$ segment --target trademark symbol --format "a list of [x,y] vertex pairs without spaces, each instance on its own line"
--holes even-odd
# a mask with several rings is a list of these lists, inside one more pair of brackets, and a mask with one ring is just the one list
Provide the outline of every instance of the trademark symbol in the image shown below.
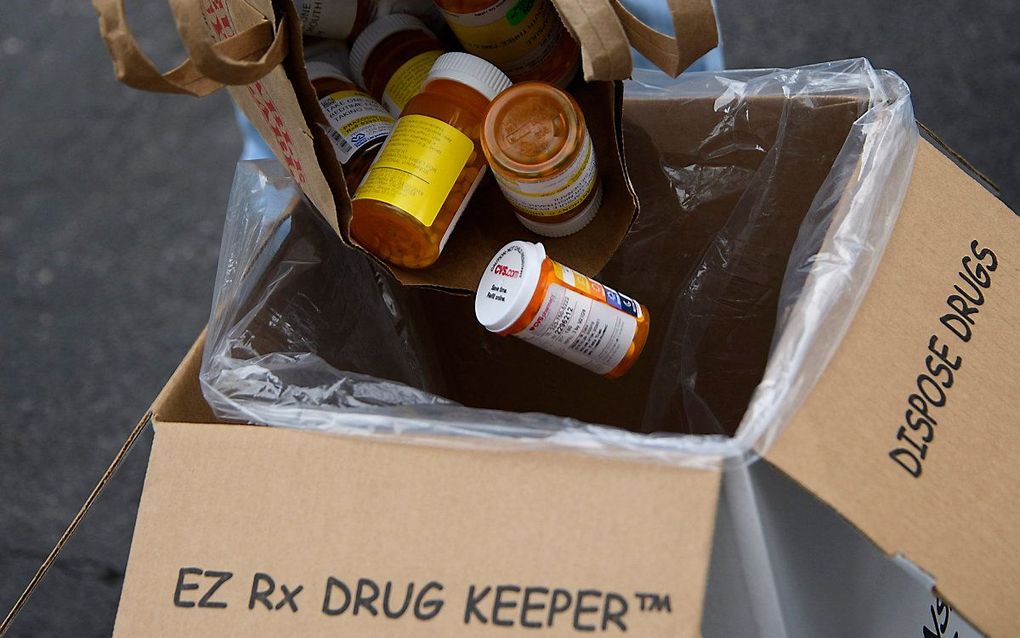
[[672,613],[670,598],[668,594],[658,594],[652,593],[640,592],[634,594],[639,602],[639,610],[646,612],[663,612]]

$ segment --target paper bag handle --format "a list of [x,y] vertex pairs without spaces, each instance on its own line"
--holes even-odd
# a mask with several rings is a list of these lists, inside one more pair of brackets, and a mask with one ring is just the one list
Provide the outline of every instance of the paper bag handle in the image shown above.
[[193,0],[171,0],[170,4],[182,42],[190,57],[182,65],[162,74],[141,50],[127,23],[123,0],[93,0],[93,5],[99,17],[100,32],[112,58],[117,79],[128,86],[149,91],[205,96],[227,85],[249,84],[263,77],[281,63],[286,53],[286,25],[282,24],[274,31],[274,24],[267,20],[218,43],[213,43],[203,20],[199,3]]
[[581,46],[582,67],[585,80],[613,80],[624,79],[630,76],[632,65],[628,39],[620,21],[613,10],[611,0],[552,0],[564,23]]
[[668,36],[653,29],[638,19],[619,2],[614,0],[614,8],[629,41],[639,52],[670,76],[675,77],[702,56],[718,46],[719,38],[714,8],[711,0],[666,0],[672,17],[675,37]]
[[651,28],[633,15],[617,0],[552,0],[564,22],[581,45],[583,73],[586,80],[621,80],[630,77],[632,69],[630,46],[634,47],[669,75],[676,76],[703,55],[718,45],[718,35],[714,11],[711,0],[666,0],[672,16],[676,37],[670,37]]

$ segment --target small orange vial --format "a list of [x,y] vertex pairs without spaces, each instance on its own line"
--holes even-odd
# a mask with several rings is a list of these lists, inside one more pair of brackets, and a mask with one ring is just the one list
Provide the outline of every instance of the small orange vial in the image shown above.
[[481,139],[483,151],[503,193],[517,211],[517,217],[526,228],[542,236],[563,237],[579,231],[594,218],[601,204],[602,192],[593,145],[578,104],[569,94],[546,83],[528,82],[510,87],[494,99],[487,113]]
[[375,8],[375,0],[294,0],[295,7],[301,19],[303,33],[312,36],[341,40],[357,35],[374,18]]
[[354,192],[394,126],[395,120],[379,103],[359,89],[337,66],[320,58],[306,62],[307,73],[329,126],[323,127],[333,145],[335,153],[343,168],[345,181],[349,192]]
[[547,0],[434,0],[451,29],[466,51],[489,61],[501,69],[515,82],[531,80],[543,81],[563,87],[571,81],[579,66],[580,48],[564,26],[551,2]]
[[649,333],[649,313],[643,305],[548,258],[542,245],[516,240],[503,247],[490,262],[482,276],[475,298],[476,319],[490,332],[518,337],[564,359],[608,378],[616,378],[627,372],[641,354]]
[[404,14],[392,14],[371,23],[354,43],[351,52],[351,66],[355,79],[376,99],[382,102],[394,116],[398,116],[408,101],[417,94],[436,59],[445,52],[445,47],[427,27],[416,17]]
[[436,261],[485,172],[486,162],[479,146],[479,134],[489,101],[510,85],[510,80],[498,69],[484,60],[465,53],[447,53],[437,59],[425,81],[422,91],[407,103],[391,135],[355,193],[352,202],[351,235],[356,242],[383,260],[395,265],[410,268],[425,268]]

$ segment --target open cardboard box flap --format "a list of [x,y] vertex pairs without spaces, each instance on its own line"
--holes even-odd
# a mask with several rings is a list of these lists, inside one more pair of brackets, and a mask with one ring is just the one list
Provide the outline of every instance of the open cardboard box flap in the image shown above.
[[[839,512],[890,555],[900,554],[935,578],[939,592],[984,631],[994,636],[1020,633],[1020,555],[1016,548],[1020,518],[1020,476],[1016,451],[1020,446],[1020,420],[1012,403],[1020,376],[1018,337],[1020,310],[1020,237],[1017,216],[932,146],[922,141],[905,202],[875,278],[845,338],[813,391],[765,457]],[[948,370],[940,367],[939,353],[956,367],[949,386]],[[918,409],[930,411],[928,427]],[[901,429],[919,448],[898,436]],[[957,308],[972,308],[963,320]],[[986,277],[977,272],[979,263],[987,269]]]
[[[698,635],[721,474],[708,470],[679,470],[661,465],[615,462],[569,453],[459,449],[433,445],[415,445],[270,428],[214,424],[196,383],[203,339],[199,340],[152,407],[155,435],[116,626],[116,635],[189,634],[266,632],[303,635],[342,631],[371,635],[390,630],[416,635],[473,636],[505,633],[504,621],[521,630],[523,620],[543,626],[542,635],[576,635],[575,627],[618,628],[617,621],[639,635]],[[232,576],[215,595],[226,609],[175,608],[174,594],[182,568],[229,572]],[[322,611],[327,587],[333,612],[344,604],[343,587],[328,578],[336,578],[356,596],[360,578],[363,594],[392,582],[391,611],[400,608],[410,583],[414,588],[409,610],[399,619],[352,608],[334,616]],[[252,583],[257,573],[269,574],[277,585],[303,586],[298,612],[269,612],[259,603],[249,610]],[[641,613],[638,593],[668,596],[669,611]],[[478,613],[465,624],[468,596],[473,591]],[[182,592],[181,602],[197,601],[206,589]],[[185,583],[207,581],[205,576],[185,575]],[[558,607],[571,606],[549,616],[554,596]],[[524,596],[535,606],[522,616]],[[497,596],[507,606],[493,611]],[[427,603],[443,599],[442,609]]]

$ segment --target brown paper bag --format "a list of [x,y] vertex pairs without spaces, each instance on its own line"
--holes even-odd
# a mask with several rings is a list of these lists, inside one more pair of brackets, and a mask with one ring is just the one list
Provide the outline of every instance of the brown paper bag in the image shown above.
[[[175,69],[161,74],[139,49],[125,20],[123,0],[93,0],[118,79],[131,86],[145,90],[202,96],[225,86],[315,207],[343,241],[356,246],[349,234],[351,207],[340,164],[320,124],[326,123],[304,68],[299,18],[291,0],[168,0],[189,59]],[[491,178],[478,190],[438,262],[427,269],[415,270],[387,266],[402,283],[454,290],[473,290],[487,262],[500,246],[517,238],[543,242],[552,257],[592,276],[599,271],[614,253],[636,215],[636,201],[626,173],[620,127],[621,93],[619,82],[631,74],[631,44],[668,73],[675,75],[718,43],[711,0],[667,0],[674,16],[675,39],[650,29],[613,0],[552,0],[570,33],[580,42],[585,82],[576,81],[570,89],[583,109],[599,160],[604,192],[602,207],[593,221],[582,231],[566,238],[542,238],[522,228]]]

